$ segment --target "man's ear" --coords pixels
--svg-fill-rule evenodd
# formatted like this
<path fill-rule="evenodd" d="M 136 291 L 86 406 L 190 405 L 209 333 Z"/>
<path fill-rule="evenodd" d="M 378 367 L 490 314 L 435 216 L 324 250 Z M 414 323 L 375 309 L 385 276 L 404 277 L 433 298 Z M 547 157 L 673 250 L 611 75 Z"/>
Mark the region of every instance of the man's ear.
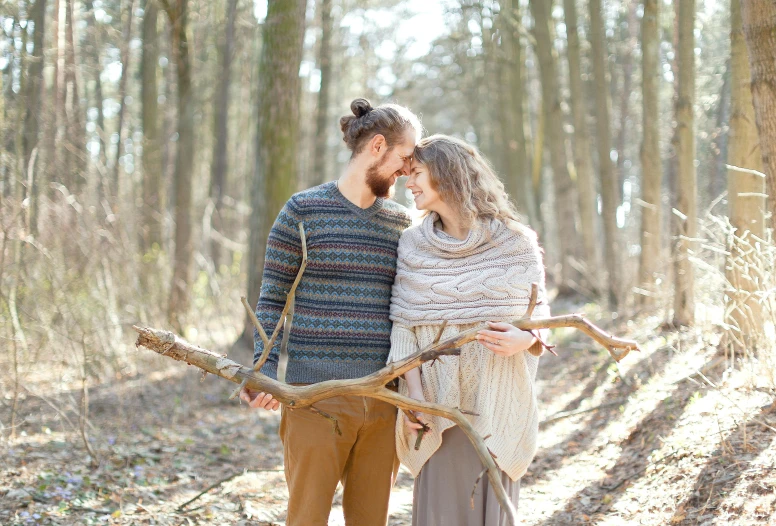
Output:
<path fill-rule="evenodd" d="M 387 147 L 387 143 L 385 137 L 381 134 L 376 134 L 370 142 L 370 152 L 374 155 L 378 155 L 385 151 Z"/>

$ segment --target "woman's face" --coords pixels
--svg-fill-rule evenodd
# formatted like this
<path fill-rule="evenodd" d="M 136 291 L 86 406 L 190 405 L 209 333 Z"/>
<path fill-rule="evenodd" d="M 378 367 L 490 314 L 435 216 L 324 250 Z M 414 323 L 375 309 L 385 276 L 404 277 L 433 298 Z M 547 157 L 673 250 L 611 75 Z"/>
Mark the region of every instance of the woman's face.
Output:
<path fill-rule="evenodd" d="M 439 206 L 443 203 L 440 194 L 433 188 L 430 175 L 426 166 L 413 160 L 411 164 L 409 178 L 406 184 L 406 188 L 412 192 L 417 210 L 426 210 L 439 212 Z"/>

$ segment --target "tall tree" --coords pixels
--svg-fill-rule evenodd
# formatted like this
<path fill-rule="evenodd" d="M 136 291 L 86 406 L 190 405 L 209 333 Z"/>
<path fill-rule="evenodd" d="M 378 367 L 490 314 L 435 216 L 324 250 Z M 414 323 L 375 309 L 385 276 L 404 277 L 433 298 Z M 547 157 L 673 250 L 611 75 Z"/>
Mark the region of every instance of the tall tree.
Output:
<path fill-rule="evenodd" d="M 87 11 L 86 19 L 89 30 L 89 41 L 85 50 L 91 63 L 94 86 L 94 106 L 96 110 L 96 130 L 99 147 L 99 164 L 97 168 L 100 174 L 98 187 L 102 198 L 107 194 L 106 183 L 107 157 L 105 135 L 104 99 L 102 85 L 102 77 L 103 69 L 100 57 L 102 45 L 102 35 L 93 0 L 85 0 L 84 5 Z"/>
<path fill-rule="evenodd" d="M 623 43 L 624 49 L 622 57 L 622 69 L 623 85 L 620 92 L 619 127 L 616 140 L 618 189 L 618 199 L 621 203 L 623 199 L 623 191 L 626 173 L 625 165 L 626 157 L 625 153 L 628 128 L 627 122 L 629 115 L 629 103 L 632 90 L 633 78 L 633 56 L 638 36 L 637 23 L 637 5 L 640 0 L 628 0 L 627 11 L 627 24 L 626 37 Z"/>
<path fill-rule="evenodd" d="M 44 63 L 43 52 L 45 29 L 46 0 L 37 0 L 30 10 L 29 16 L 33 26 L 33 47 L 32 54 L 28 59 L 26 106 L 26 113 L 24 123 L 24 164 L 25 172 L 34 176 L 38 172 L 30 169 L 30 165 L 33 160 L 33 154 L 37 158 L 39 142 L 40 124 L 42 116 L 42 98 L 44 93 L 43 70 Z M 30 220 L 28 226 L 33 234 L 37 234 L 38 201 L 39 181 L 33 181 L 33 185 L 28 185 L 27 189 L 29 200 L 28 208 Z"/>
<path fill-rule="evenodd" d="M 596 115 L 596 139 L 598 150 L 604 232 L 605 256 L 608 275 L 608 298 L 611 310 L 616 311 L 622 291 L 621 274 L 621 246 L 616 216 L 619 203 L 617 185 L 617 179 L 611 159 L 610 102 L 606 74 L 606 62 L 608 55 L 606 47 L 601 0 L 590 0 L 589 4 L 590 16 L 591 50 L 593 57 L 593 63 L 595 83 Z"/>
<path fill-rule="evenodd" d="M 234 52 L 234 40 L 237 0 L 229 0 L 227 6 L 225 31 L 222 36 L 221 49 L 221 59 L 218 89 L 215 94 L 214 123 L 214 149 L 211 166 L 210 197 L 214 205 L 213 218 L 213 227 L 221 233 L 223 229 L 223 224 L 221 220 L 224 188 L 226 184 L 227 164 L 229 94 L 231 82 L 231 68 Z M 211 237 L 210 244 L 211 257 L 216 270 L 220 265 L 220 246 L 216 241 L 216 237 Z"/>
<path fill-rule="evenodd" d="M 142 191 L 143 201 L 141 214 L 143 222 L 140 232 L 140 243 L 141 249 L 144 253 L 156 243 L 160 247 L 162 243 L 161 217 L 164 209 L 164 192 L 158 109 L 158 79 L 157 75 L 159 55 L 158 16 L 159 5 L 156 0 L 146 0 L 144 4 L 142 36 L 141 83 L 143 146 L 143 155 L 142 160 L 143 174 Z"/>
<path fill-rule="evenodd" d="M 75 31 L 74 0 L 66 0 L 65 7 L 65 39 L 66 43 L 65 52 L 65 91 L 66 103 L 65 112 L 67 141 L 68 145 L 65 149 L 66 166 L 75 190 L 80 190 L 86 181 L 87 167 L 85 152 L 86 148 L 85 127 L 83 120 L 84 110 L 80 103 L 78 70 Z"/>
<path fill-rule="evenodd" d="M 678 162 L 677 185 L 677 212 L 674 218 L 678 225 L 674 267 L 674 283 L 675 287 L 673 324 L 683 326 L 692 325 L 694 321 L 695 306 L 694 295 L 694 269 L 689 255 L 696 252 L 697 212 L 697 178 L 695 164 L 694 106 L 695 96 L 695 39 L 694 34 L 695 0 L 683 0 L 678 7 L 678 99 L 676 111 L 676 123 L 678 134 L 677 158 Z"/>
<path fill-rule="evenodd" d="M 716 112 L 717 113 L 715 127 L 710 146 L 715 160 L 714 169 L 710 171 L 709 177 L 707 178 L 705 192 L 700 192 L 703 196 L 702 203 L 707 204 L 713 202 L 725 189 L 727 174 L 726 162 L 728 149 L 729 135 L 728 131 L 731 115 L 731 68 L 730 61 L 727 61 L 723 75 L 723 82 L 720 92 Z"/>
<path fill-rule="evenodd" d="M 116 151 L 114 159 L 112 189 L 116 197 L 120 199 L 120 163 L 122 144 L 122 134 L 125 115 L 127 87 L 127 83 L 129 76 L 128 70 L 129 66 L 131 33 L 134 10 L 134 0 L 129 0 L 126 14 L 126 18 L 121 47 L 121 75 L 119 83 L 119 104 Z"/>
<path fill-rule="evenodd" d="M 327 147 L 329 132 L 331 125 L 329 118 L 329 109 L 331 80 L 332 72 L 331 61 L 332 45 L 331 47 L 333 25 L 332 20 L 332 0 L 320 0 L 318 7 L 320 11 L 321 36 L 318 52 L 318 63 L 320 74 L 320 85 L 318 96 L 316 119 L 316 135 L 314 141 L 313 163 L 311 169 L 312 185 L 321 184 L 327 180 Z"/>
<path fill-rule="evenodd" d="M 640 304 L 645 305 L 655 305 L 656 283 L 662 246 L 661 237 L 661 190 L 663 175 L 660 151 L 659 132 L 660 115 L 659 110 L 659 92 L 660 78 L 659 45 L 660 41 L 658 27 L 660 0 L 644 0 L 641 43 L 642 49 L 642 114 L 643 132 L 641 150 L 641 163 L 642 169 L 641 198 L 643 202 L 641 232 L 641 249 L 639 271 L 639 288 L 645 292 L 640 297 Z"/>
<path fill-rule="evenodd" d="M 577 201 L 575 197 L 573 184 L 569 174 L 563 127 L 563 116 L 561 104 L 561 93 L 556 62 L 556 55 L 551 34 L 551 1 L 543 0 L 530 0 L 530 6 L 535 22 L 534 33 L 541 80 L 545 130 L 545 141 L 550 153 L 550 163 L 552 168 L 555 196 L 555 217 L 557 221 L 559 245 L 558 253 L 561 264 L 560 281 L 558 285 L 560 293 L 569 293 L 572 280 L 572 268 L 569 260 L 574 254 L 576 246 L 576 229 Z"/>
<path fill-rule="evenodd" d="M 255 173 L 251 190 L 251 205 L 253 210 L 249 222 L 248 297 L 252 304 L 258 302 L 266 241 L 271 227 L 280 210 L 297 186 L 297 160 L 299 125 L 299 102 L 300 92 L 299 69 L 302 57 L 305 20 L 306 0 L 269 0 L 262 32 L 262 46 L 259 70 L 259 120 L 258 124 Z M 246 316 L 244 336 L 252 335 L 252 324 Z"/>
<path fill-rule="evenodd" d="M 771 228 L 776 228 L 776 60 L 776 4 L 771 0 L 742 0 L 742 10 L 743 28 L 746 39 L 751 71 L 751 87 L 756 120 L 763 160 L 763 166 L 766 176 L 766 186 L 768 197 L 768 207 L 771 219 Z"/>
<path fill-rule="evenodd" d="M 525 54 L 518 30 L 520 17 L 519 6 L 517 0 L 504 0 L 498 17 L 501 36 L 502 63 L 497 68 L 501 75 L 501 87 L 498 91 L 502 99 L 500 115 L 501 133 L 504 138 L 506 187 L 521 212 L 527 216 L 530 224 L 535 228 L 539 228 L 539 214 L 533 191 L 526 147 L 525 122 L 523 107 L 525 84 L 523 73 Z"/>
<path fill-rule="evenodd" d="M 597 198 L 587 124 L 586 120 L 588 116 L 586 91 L 582 80 L 580 43 L 577 20 L 576 0 L 564 0 L 564 10 L 568 45 L 567 49 L 572 110 L 574 126 L 574 156 L 576 171 L 576 180 L 579 197 L 580 216 L 586 266 L 589 271 L 587 276 L 593 281 L 589 284 L 597 291 L 602 283 L 596 275 L 600 266 L 600 259 L 598 247 L 596 243 L 597 235 Z"/>
<path fill-rule="evenodd" d="M 172 51 L 175 63 L 177 90 L 177 150 L 173 186 L 173 192 L 175 200 L 175 244 L 172 279 L 168 309 L 168 316 L 175 329 L 182 330 L 182 316 L 188 311 L 192 252 L 192 234 L 191 211 L 192 187 L 191 182 L 193 169 L 194 111 L 192 92 L 192 78 L 187 36 L 188 10 L 188 0 L 162 0 L 162 4 L 168 16 L 171 28 Z"/>
<path fill-rule="evenodd" d="M 727 277 L 732 289 L 728 294 L 728 305 L 725 311 L 733 318 L 729 321 L 740 329 L 740 339 L 735 347 L 748 347 L 754 342 L 761 331 L 763 319 L 759 299 L 754 293 L 758 287 L 757 281 L 761 272 L 756 258 L 751 258 L 753 241 L 752 236 L 764 239 L 765 200 L 763 196 L 765 185 L 763 178 L 755 173 L 730 168 L 728 172 L 728 201 L 730 221 L 736 232 L 731 241 Z M 746 170 L 762 171 L 762 159 L 755 121 L 754 109 L 752 99 L 750 67 L 746 44 L 743 33 L 740 0 L 731 0 L 731 113 L 727 164 Z"/>

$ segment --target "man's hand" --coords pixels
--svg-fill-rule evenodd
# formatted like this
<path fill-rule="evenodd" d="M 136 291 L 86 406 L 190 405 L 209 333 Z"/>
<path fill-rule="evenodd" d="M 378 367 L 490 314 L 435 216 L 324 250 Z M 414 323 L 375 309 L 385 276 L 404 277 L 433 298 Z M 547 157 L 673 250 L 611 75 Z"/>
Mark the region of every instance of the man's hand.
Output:
<path fill-rule="evenodd" d="M 508 323 L 487 322 L 492 330 L 480 330 L 477 334 L 477 340 L 484 346 L 498 356 L 508 357 L 530 348 L 536 341 L 535 337 L 529 332 L 519 329 Z"/>
<path fill-rule="evenodd" d="M 276 411 L 280 406 L 280 402 L 273 398 L 271 394 L 267 393 L 253 391 L 244 387 L 240 392 L 240 399 L 244 401 L 252 408 L 263 408 L 261 409 Z"/>

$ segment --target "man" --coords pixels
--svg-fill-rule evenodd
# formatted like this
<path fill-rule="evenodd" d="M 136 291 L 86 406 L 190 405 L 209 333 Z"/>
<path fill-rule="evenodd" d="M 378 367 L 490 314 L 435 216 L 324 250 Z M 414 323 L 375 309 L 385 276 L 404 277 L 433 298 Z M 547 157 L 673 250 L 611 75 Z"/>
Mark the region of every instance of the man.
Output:
<path fill-rule="evenodd" d="M 374 107 L 365 99 L 355 99 L 351 105 L 352 115 L 339 119 L 345 141 L 353 155 L 340 179 L 294 194 L 282 209 L 269 234 L 261 291 L 256 314 L 268 334 L 275 328 L 301 262 L 302 248 L 298 224 L 303 223 L 307 240 L 308 264 L 296 291 L 294 318 L 288 341 L 287 383 L 301 385 L 328 380 L 358 378 L 373 373 L 384 366 L 390 349 L 391 323 L 389 319 L 390 295 L 396 271 L 396 251 L 401 232 L 411 224 L 407 209 L 389 200 L 398 177 L 408 174 L 412 153 L 422 131 L 419 119 L 407 109 L 391 104 Z M 373 526 L 387 523 L 389 495 L 398 466 L 394 440 L 396 407 L 367 397 L 343 396 L 316 403 L 315 408 L 337 419 L 341 435 L 334 432 L 331 421 L 307 408 L 282 410 L 280 434 L 284 449 L 284 470 L 289 489 L 287 526 L 326 525 L 337 483 L 343 482 L 343 509 L 347 526 Z M 276 410 L 280 404 L 269 394 L 243 391 L 240 396 L 252 407 Z M 276 379 L 281 334 L 260 372 Z M 256 333 L 254 363 L 263 351 L 263 344 Z"/>

